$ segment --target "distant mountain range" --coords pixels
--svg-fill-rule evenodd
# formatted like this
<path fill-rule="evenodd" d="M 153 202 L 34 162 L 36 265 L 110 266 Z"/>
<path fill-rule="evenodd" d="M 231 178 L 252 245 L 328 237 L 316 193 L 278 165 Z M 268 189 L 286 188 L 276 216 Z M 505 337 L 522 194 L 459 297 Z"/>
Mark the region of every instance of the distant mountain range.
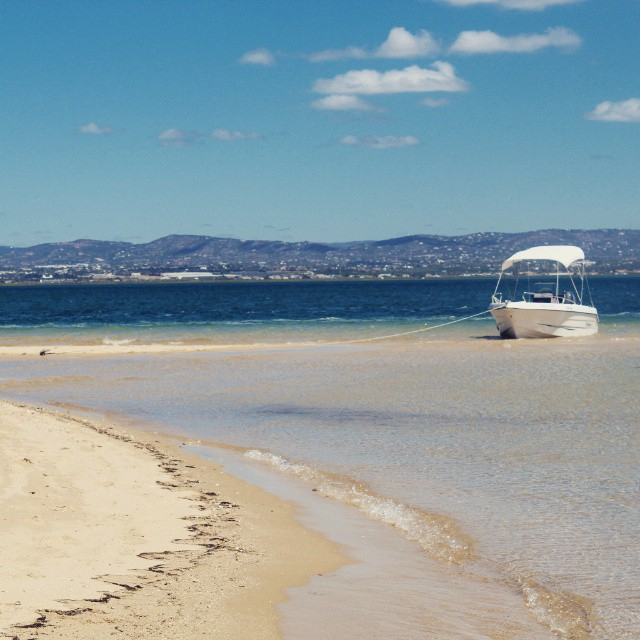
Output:
<path fill-rule="evenodd" d="M 506 257 L 516 251 L 536 245 L 551 244 L 570 244 L 582 247 L 588 258 L 596 262 L 599 270 L 640 269 L 640 230 L 601 229 L 597 230 L 573 230 L 551 229 L 518 233 L 485 232 L 459 236 L 415 235 L 376 241 L 359 241 L 340 243 L 296 242 L 244 240 L 194 235 L 171 235 L 146 243 L 113 242 L 83 239 L 70 242 L 48 243 L 25 248 L 0 246 L 0 268 L 5 270 L 37 268 L 48 265 L 89 265 L 91 269 L 162 270 L 200 268 L 242 271 L 273 269 L 306 269 L 318 271 L 354 273 L 385 269 L 393 272 L 423 270 L 443 273 L 480 272 L 495 271 Z"/>

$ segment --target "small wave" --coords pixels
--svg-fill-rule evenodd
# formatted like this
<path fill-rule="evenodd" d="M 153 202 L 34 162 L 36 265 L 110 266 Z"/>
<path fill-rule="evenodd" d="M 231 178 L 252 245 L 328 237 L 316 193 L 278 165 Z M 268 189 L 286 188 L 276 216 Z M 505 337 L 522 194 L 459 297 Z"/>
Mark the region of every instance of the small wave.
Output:
<path fill-rule="evenodd" d="M 526 605 L 536 619 L 561 638 L 569 640 L 586 640 L 592 636 L 593 624 L 592 602 L 584 598 L 570 594 L 551 590 L 531 578 L 521 581 L 521 588 Z"/>
<path fill-rule="evenodd" d="M 104 337 L 102 341 L 103 345 L 116 346 L 122 346 L 131 344 L 137 341 L 135 338 L 127 339 L 121 339 Z"/>
<path fill-rule="evenodd" d="M 274 454 L 258 450 L 248 450 L 244 455 L 249 458 L 269 465 L 288 475 L 294 476 L 312 485 L 320 494 L 337 501 L 357 508 L 370 518 L 393 526 L 403 532 L 408 539 L 418 543 L 427 554 L 439 560 L 460 564 L 475 558 L 472 543 L 459 529 L 454 520 L 435 514 L 431 514 L 388 498 L 378 496 L 366 489 L 363 485 L 334 477 L 310 466 L 294 462 Z"/>
<path fill-rule="evenodd" d="M 636 319 L 640 317 L 640 312 L 636 311 L 621 311 L 623 312 L 611 313 L 601 313 L 599 314 L 601 318 L 621 318 L 628 317 Z"/>
<path fill-rule="evenodd" d="M 391 499 L 376 495 L 361 484 L 328 474 L 308 465 L 296 462 L 268 452 L 254 449 L 243 453 L 246 457 L 273 467 L 283 473 L 300 479 L 313 486 L 321 495 L 357 508 L 368 517 L 395 527 L 410 540 L 418 543 L 422 550 L 435 559 L 450 563 L 463 564 L 476 558 L 471 540 L 462 533 L 454 520 L 440 515 L 428 513 L 416 508 Z M 590 600 L 576 595 L 550 589 L 531 578 L 518 580 L 526 607 L 537 621 L 551 630 L 554 635 L 564 640 L 587 640 L 592 636 L 594 624 L 593 604 Z"/>
<path fill-rule="evenodd" d="M 48 322 L 50 323 L 34 323 L 14 324 L 10 323 L 6 324 L 0 324 L 0 330 L 21 330 L 44 329 L 54 329 L 85 328 L 90 325 L 84 322 L 64 323 Z"/>

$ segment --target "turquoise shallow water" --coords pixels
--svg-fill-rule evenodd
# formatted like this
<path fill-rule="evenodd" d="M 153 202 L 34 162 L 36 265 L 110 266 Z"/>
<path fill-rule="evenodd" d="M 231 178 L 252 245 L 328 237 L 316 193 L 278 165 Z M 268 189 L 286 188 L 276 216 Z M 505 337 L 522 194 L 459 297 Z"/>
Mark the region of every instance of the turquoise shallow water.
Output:
<path fill-rule="evenodd" d="M 447 328 L 437 335 L 419 334 L 384 343 L 316 348 L 244 350 L 241 346 L 228 351 L 192 355 L 116 356 L 98 359 L 54 357 L 4 360 L 1 375 L 5 396 L 40 402 L 71 403 L 166 426 L 168 430 L 243 448 L 247 461 L 317 488 L 321 494 L 357 510 L 368 518 L 391 526 L 415 549 L 450 572 L 450 584 L 462 594 L 478 593 L 462 585 L 480 582 L 517 595 L 528 618 L 540 626 L 540 635 L 514 630 L 501 637 L 619 640 L 637 639 L 640 628 L 640 564 L 637 553 L 640 520 L 639 337 L 635 311 L 604 315 L 600 334 L 591 340 L 499 341 L 491 322 L 483 319 Z M 298 341 L 296 322 L 312 341 L 411 326 L 418 316 L 383 318 L 260 321 L 244 335 L 250 343 Z M 478 631 L 488 610 L 451 608 L 439 623 L 440 638 L 481 638 L 508 628 L 509 601 L 492 600 L 494 628 Z M 411 580 L 412 602 L 424 602 L 424 619 L 435 594 Z M 636 299 L 638 282 L 629 278 L 615 296 Z M 399 571 L 391 577 L 399 592 L 409 577 Z M 454 310 L 437 310 L 423 320 L 452 317 Z M 281 323 L 288 340 L 274 339 L 271 327 Z M 191 340 L 191 326 L 179 326 L 180 340 Z M 464 630 L 472 619 L 474 632 Z M 342 301 L 346 308 L 361 304 Z"/>

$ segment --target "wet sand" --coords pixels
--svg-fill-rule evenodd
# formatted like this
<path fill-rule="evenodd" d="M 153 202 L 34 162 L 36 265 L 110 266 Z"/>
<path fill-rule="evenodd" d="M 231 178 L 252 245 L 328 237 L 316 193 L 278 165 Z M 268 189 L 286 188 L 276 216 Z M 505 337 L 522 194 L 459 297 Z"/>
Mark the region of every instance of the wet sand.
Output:
<path fill-rule="evenodd" d="M 285 599 L 284 589 L 308 583 L 310 577 L 328 573 L 347 562 L 335 546 L 296 522 L 291 505 L 222 472 L 219 466 L 186 452 L 156 433 L 126 430 L 98 420 L 90 421 L 14 403 L 0 402 L 0 567 L 0 637 L 109 639 L 115 634 L 124 638 L 280 638 L 281 634 L 276 604 Z"/>

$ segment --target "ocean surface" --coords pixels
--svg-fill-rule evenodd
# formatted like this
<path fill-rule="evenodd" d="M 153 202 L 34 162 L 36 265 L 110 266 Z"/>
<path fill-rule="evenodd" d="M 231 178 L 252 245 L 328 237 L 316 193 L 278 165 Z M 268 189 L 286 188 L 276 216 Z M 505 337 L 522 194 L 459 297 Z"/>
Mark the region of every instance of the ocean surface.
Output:
<path fill-rule="evenodd" d="M 154 342 L 210 343 L 219 344 L 280 343 L 358 338 L 417 328 L 427 322 L 435 324 L 486 310 L 495 284 L 494 279 L 461 279 L 435 279 L 426 281 L 251 283 L 196 283 L 74 286 L 64 285 L 1 288 L 0 344 L 40 344 L 44 340 L 49 344 L 135 344 Z M 640 319 L 640 277 L 596 278 L 590 280 L 593 296 L 604 326 L 620 335 L 633 330 Z M 448 339 L 453 335 L 466 336 L 475 332 L 493 334 L 493 323 L 489 315 L 470 325 L 455 325 L 446 332 L 429 333 L 429 339 Z"/>
<path fill-rule="evenodd" d="M 491 318 L 484 317 L 394 339 L 330 346 L 326 343 L 403 333 L 477 313 L 486 308 L 494 282 L 480 279 L 411 282 L 243 284 L 3 288 L 0 345 L 20 344 L 51 348 L 63 344 L 203 344 L 234 345 L 218 351 L 189 354 L 123 355 L 98 358 L 60 357 L 4 359 L 0 366 L 0 382 L 5 397 L 93 411 L 225 447 L 225 464 L 264 484 L 261 473 L 293 481 L 301 492 L 359 516 L 361 522 L 340 527 L 361 561 L 335 576 L 334 596 L 315 583 L 283 607 L 289 637 L 324 638 L 471 639 L 475 638 L 636 640 L 640 635 L 640 356 L 640 278 L 592 279 L 593 298 L 601 316 L 600 334 L 590 339 L 500 341 Z M 380 535 L 366 543 L 366 522 Z M 322 526 L 343 516 L 324 514 Z M 344 628 L 349 616 L 358 623 Z"/>

